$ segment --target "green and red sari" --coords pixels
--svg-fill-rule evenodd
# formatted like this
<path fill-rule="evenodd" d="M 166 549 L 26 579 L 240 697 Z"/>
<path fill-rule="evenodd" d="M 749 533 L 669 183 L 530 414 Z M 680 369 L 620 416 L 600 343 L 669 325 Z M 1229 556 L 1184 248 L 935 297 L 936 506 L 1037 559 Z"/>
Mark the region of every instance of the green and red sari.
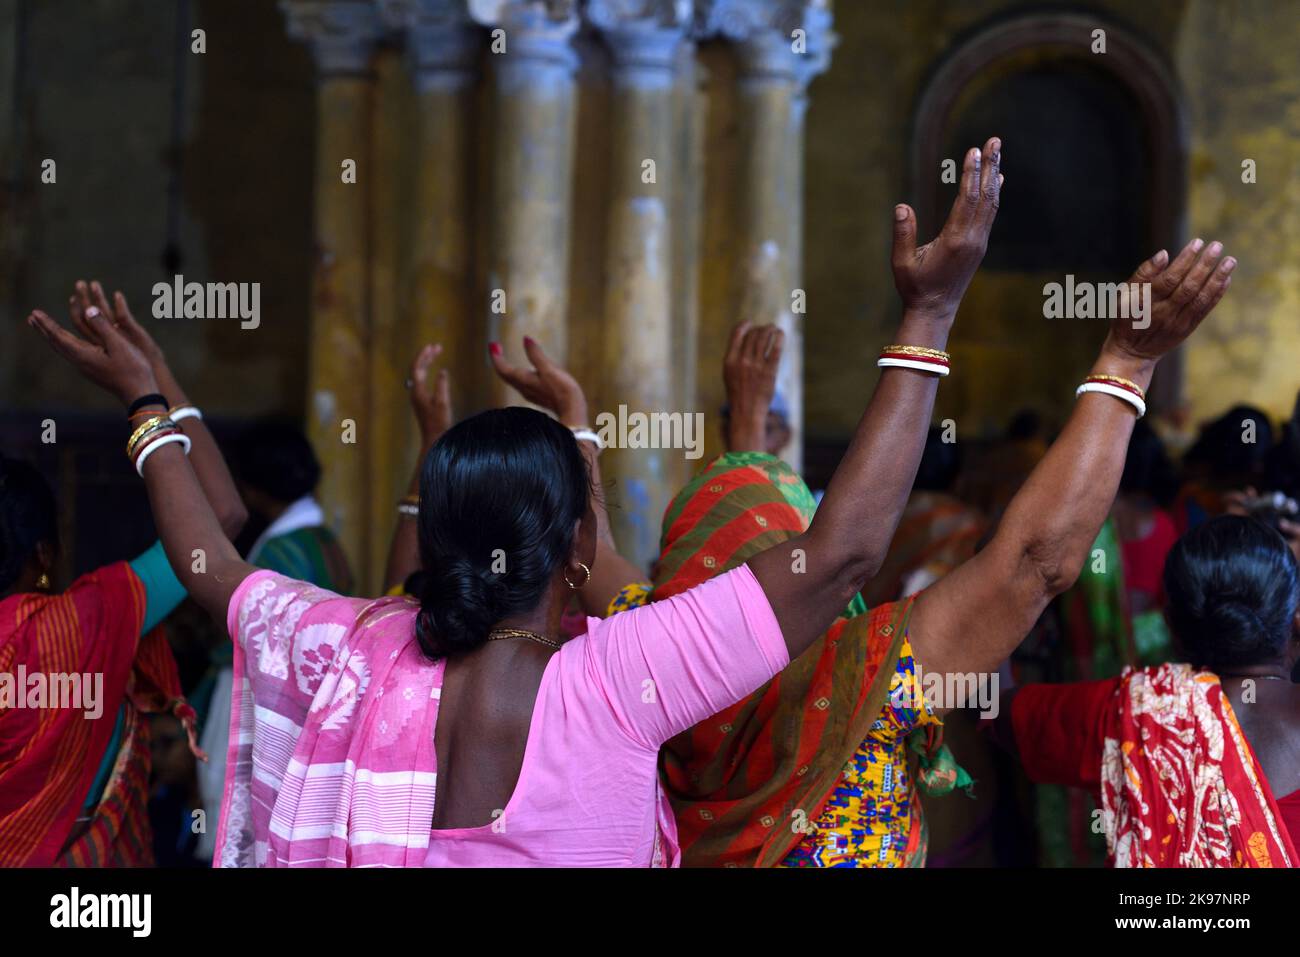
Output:
<path fill-rule="evenodd" d="M 661 751 L 661 777 L 674 808 L 685 866 L 776 866 L 783 862 L 828 801 L 844 770 L 881 713 L 904 640 L 909 603 L 885 606 L 869 615 L 859 596 L 819 640 L 770 682 L 746 698 L 667 743 Z M 715 460 L 675 498 L 664 519 L 663 548 L 656 570 L 653 596 L 656 600 L 677 594 L 743 563 L 755 554 L 804 532 L 816 505 L 803 481 L 781 461 L 763 453 L 732 453 Z"/>

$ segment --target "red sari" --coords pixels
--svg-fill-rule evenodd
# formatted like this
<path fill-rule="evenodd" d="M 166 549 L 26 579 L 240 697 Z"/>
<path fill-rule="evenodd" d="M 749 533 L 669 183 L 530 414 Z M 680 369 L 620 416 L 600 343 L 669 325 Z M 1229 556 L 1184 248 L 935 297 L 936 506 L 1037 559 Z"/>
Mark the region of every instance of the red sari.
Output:
<path fill-rule="evenodd" d="M 1216 676 L 1182 663 L 1123 672 L 1118 678 L 1060 685 L 1026 685 L 1018 690 L 1012 702 L 1011 718 L 1019 754 L 1029 777 L 1036 781 L 1088 788 L 1100 796 L 1109 863 L 1117 867 L 1289 867 L 1297 865 L 1295 846 L 1277 803 Z"/>
<path fill-rule="evenodd" d="M 103 675 L 98 717 L 90 718 L 81 707 L 0 707 L 0 866 L 150 865 L 153 859 L 146 808 L 150 753 L 146 713 L 172 710 L 192 730 L 193 712 L 181 696 L 175 662 L 159 628 L 140 638 L 146 605 L 145 587 L 125 562 L 110 565 L 83 576 L 61 595 L 21 593 L 0 601 L 0 674 L 17 675 L 21 666 L 27 675 Z M 126 718 L 121 745 L 104 795 L 88 819 L 77 823 L 125 701 Z"/>

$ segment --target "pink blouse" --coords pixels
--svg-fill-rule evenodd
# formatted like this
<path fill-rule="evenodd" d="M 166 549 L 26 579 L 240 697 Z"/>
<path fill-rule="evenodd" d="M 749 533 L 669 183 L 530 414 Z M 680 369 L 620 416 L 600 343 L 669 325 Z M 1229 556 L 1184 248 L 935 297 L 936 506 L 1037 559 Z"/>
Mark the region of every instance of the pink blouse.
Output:
<path fill-rule="evenodd" d="M 605 620 L 588 619 L 588 633 L 566 642 L 547 664 L 536 698 L 519 778 L 513 794 L 491 824 L 475 828 L 429 829 L 436 792 L 436 758 L 432 745 L 444 666 L 415 653 L 413 601 L 348 599 L 263 571 L 249 577 L 232 598 L 230 623 L 237 650 L 236 672 L 249 699 L 241 710 L 237 686 L 232 730 L 242 709 L 246 727 L 232 734 L 230 770 L 242 761 L 253 786 L 251 808 L 224 807 L 217 843 L 253 848 L 251 864 L 424 864 L 428 866 L 644 866 L 679 863 L 675 821 L 658 781 L 658 750 L 663 742 L 751 693 L 789 663 L 786 645 L 765 594 L 746 565 L 679 595 Z M 286 701 L 283 685 L 299 659 L 310 678 L 298 707 Z M 259 692 L 273 711 L 263 735 L 275 744 L 258 758 Z M 265 654 L 266 635 L 286 638 L 283 656 Z M 340 679 L 349 676 L 345 723 L 338 720 Z M 329 649 L 291 638 L 329 635 Z M 225 837 L 229 816 L 244 837 Z M 381 675 L 368 673 L 377 659 L 386 662 Z M 240 739 L 252 750 L 237 754 Z"/>

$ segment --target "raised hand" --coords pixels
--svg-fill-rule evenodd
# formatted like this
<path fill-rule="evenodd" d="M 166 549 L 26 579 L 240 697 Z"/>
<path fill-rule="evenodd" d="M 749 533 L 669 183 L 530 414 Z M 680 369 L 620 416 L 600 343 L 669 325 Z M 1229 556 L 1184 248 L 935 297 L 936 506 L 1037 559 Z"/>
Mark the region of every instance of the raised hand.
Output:
<path fill-rule="evenodd" d="M 756 326 L 748 322 L 741 322 L 733 328 L 723 366 L 723 371 L 729 409 L 727 445 L 729 451 L 762 451 L 765 447 L 766 419 L 775 393 L 777 373 L 784 343 L 784 332 L 774 325 Z"/>
<path fill-rule="evenodd" d="M 936 239 L 921 247 L 916 246 L 916 217 L 911 207 L 904 204 L 896 206 L 892 260 L 895 284 L 906 310 L 919 316 L 950 323 L 971 279 L 983 258 L 1000 200 L 1000 191 L 1004 177 L 1000 171 L 1001 140 L 994 136 L 988 140 L 983 151 L 973 148 L 966 153 L 958 194 L 943 227 Z"/>
<path fill-rule="evenodd" d="M 433 445 L 453 424 L 453 414 L 450 393 L 450 382 L 448 370 L 444 368 L 439 370 L 431 386 L 429 376 L 433 362 L 442 352 L 441 344 L 427 344 L 419 352 L 412 364 L 408 380 L 410 399 L 421 435 L 421 446 L 426 449 Z"/>
<path fill-rule="evenodd" d="M 1150 286 L 1150 314 L 1139 318 L 1114 318 L 1107 339 L 1107 349 L 1119 355 L 1145 362 L 1154 362 L 1184 341 L 1221 300 L 1231 281 L 1231 275 L 1237 264 L 1235 257 L 1222 257 L 1223 247 L 1217 240 L 1206 246 L 1200 239 L 1195 239 L 1186 246 L 1171 263 L 1165 250 L 1139 265 L 1123 292 L 1129 299 L 1129 317 L 1135 316 L 1137 304 L 1132 301 L 1132 287 Z M 1146 294 L 1139 292 L 1144 302 Z"/>
<path fill-rule="evenodd" d="M 501 379 L 516 389 L 527 401 L 552 411 L 560 421 L 571 427 L 589 425 L 586 398 L 580 385 L 569 372 L 553 362 L 545 353 L 540 344 L 529 337 L 523 337 L 525 352 L 532 368 L 519 368 L 509 363 L 504 357 L 498 343 L 489 345 L 489 354 L 495 370 Z"/>
<path fill-rule="evenodd" d="M 42 311 L 36 309 L 28 317 L 28 325 L 42 333 L 57 353 L 64 357 L 85 377 L 127 404 L 144 395 L 157 392 L 159 387 L 156 375 L 147 356 L 115 326 L 111 316 L 101 307 L 92 304 L 76 311 L 73 319 L 83 336 L 70 332 Z"/>

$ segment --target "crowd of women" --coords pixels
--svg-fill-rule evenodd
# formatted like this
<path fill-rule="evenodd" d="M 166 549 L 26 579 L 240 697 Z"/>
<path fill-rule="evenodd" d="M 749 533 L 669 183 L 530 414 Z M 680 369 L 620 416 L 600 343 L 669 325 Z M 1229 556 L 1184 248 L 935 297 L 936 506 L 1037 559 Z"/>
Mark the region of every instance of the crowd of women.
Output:
<path fill-rule="evenodd" d="M 1150 323 L 1115 320 L 1056 440 L 1034 456 L 989 520 L 956 503 L 929 428 L 937 389 L 953 364 L 944 349 L 964 293 L 983 257 L 1002 192 L 1000 140 L 967 152 L 957 197 L 938 237 L 919 247 L 911 207 L 895 207 L 892 266 L 903 314 L 853 438 L 819 502 L 789 466 L 764 449 L 783 335 L 771 326 L 738 325 L 722 361 L 728 394 L 727 452 L 696 474 L 665 511 L 658 562 L 643 570 L 619 555 L 606 518 L 596 437 L 582 386 L 531 339 L 521 367 L 490 346 L 495 372 L 532 406 L 491 409 L 454 424 L 438 346 L 420 352 L 408 383 L 423 438 L 418 467 L 398 511 L 384 597 L 349 597 L 346 565 L 311 495 L 315 467 L 283 432 L 258 437 L 273 466 L 240 468 L 242 499 L 213 438 L 123 297 L 80 282 L 70 302 L 72 331 L 39 310 L 28 319 L 56 354 L 123 404 L 128 454 L 146 490 L 161 543 L 133 560 L 94 570 L 60 592 L 49 582 L 56 544 L 54 501 L 38 473 L 6 460 L 0 482 L 0 671 L 104 672 L 108 702 L 99 721 L 52 709 L 0 711 L 0 864 L 146 863 L 150 714 L 172 713 L 197 753 L 199 733 L 158 625 L 187 594 L 228 630 L 230 654 L 205 713 L 205 804 L 220 815 L 209 848 L 217 866 L 923 866 L 929 838 L 919 796 L 970 785 L 943 742 L 944 715 L 973 703 L 962 694 L 933 696 L 920 677 L 995 679 L 1090 567 L 1104 529 L 1119 527 L 1136 590 L 1150 593 L 1180 657 L 1078 682 L 1024 684 L 1005 693 L 986 737 L 1015 753 L 1033 780 L 1091 790 L 1099 802 L 1108 860 L 1116 866 L 1291 866 L 1300 829 L 1300 705 L 1293 686 L 1300 584 L 1286 537 L 1252 515 L 1197 516 L 1180 539 L 1166 533 L 1126 463 L 1156 364 L 1194 332 L 1227 291 L 1236 262 L 1217 241 L 1153 254 L 1129 281 L 1151 286 Z M 272 519 L 247 558 L 232 544 L 251 507 Z M 1137 548 L 1159 524 L 1161 574 Z M 1214 511 L 1251 511 L 1246 494 Z"/>

